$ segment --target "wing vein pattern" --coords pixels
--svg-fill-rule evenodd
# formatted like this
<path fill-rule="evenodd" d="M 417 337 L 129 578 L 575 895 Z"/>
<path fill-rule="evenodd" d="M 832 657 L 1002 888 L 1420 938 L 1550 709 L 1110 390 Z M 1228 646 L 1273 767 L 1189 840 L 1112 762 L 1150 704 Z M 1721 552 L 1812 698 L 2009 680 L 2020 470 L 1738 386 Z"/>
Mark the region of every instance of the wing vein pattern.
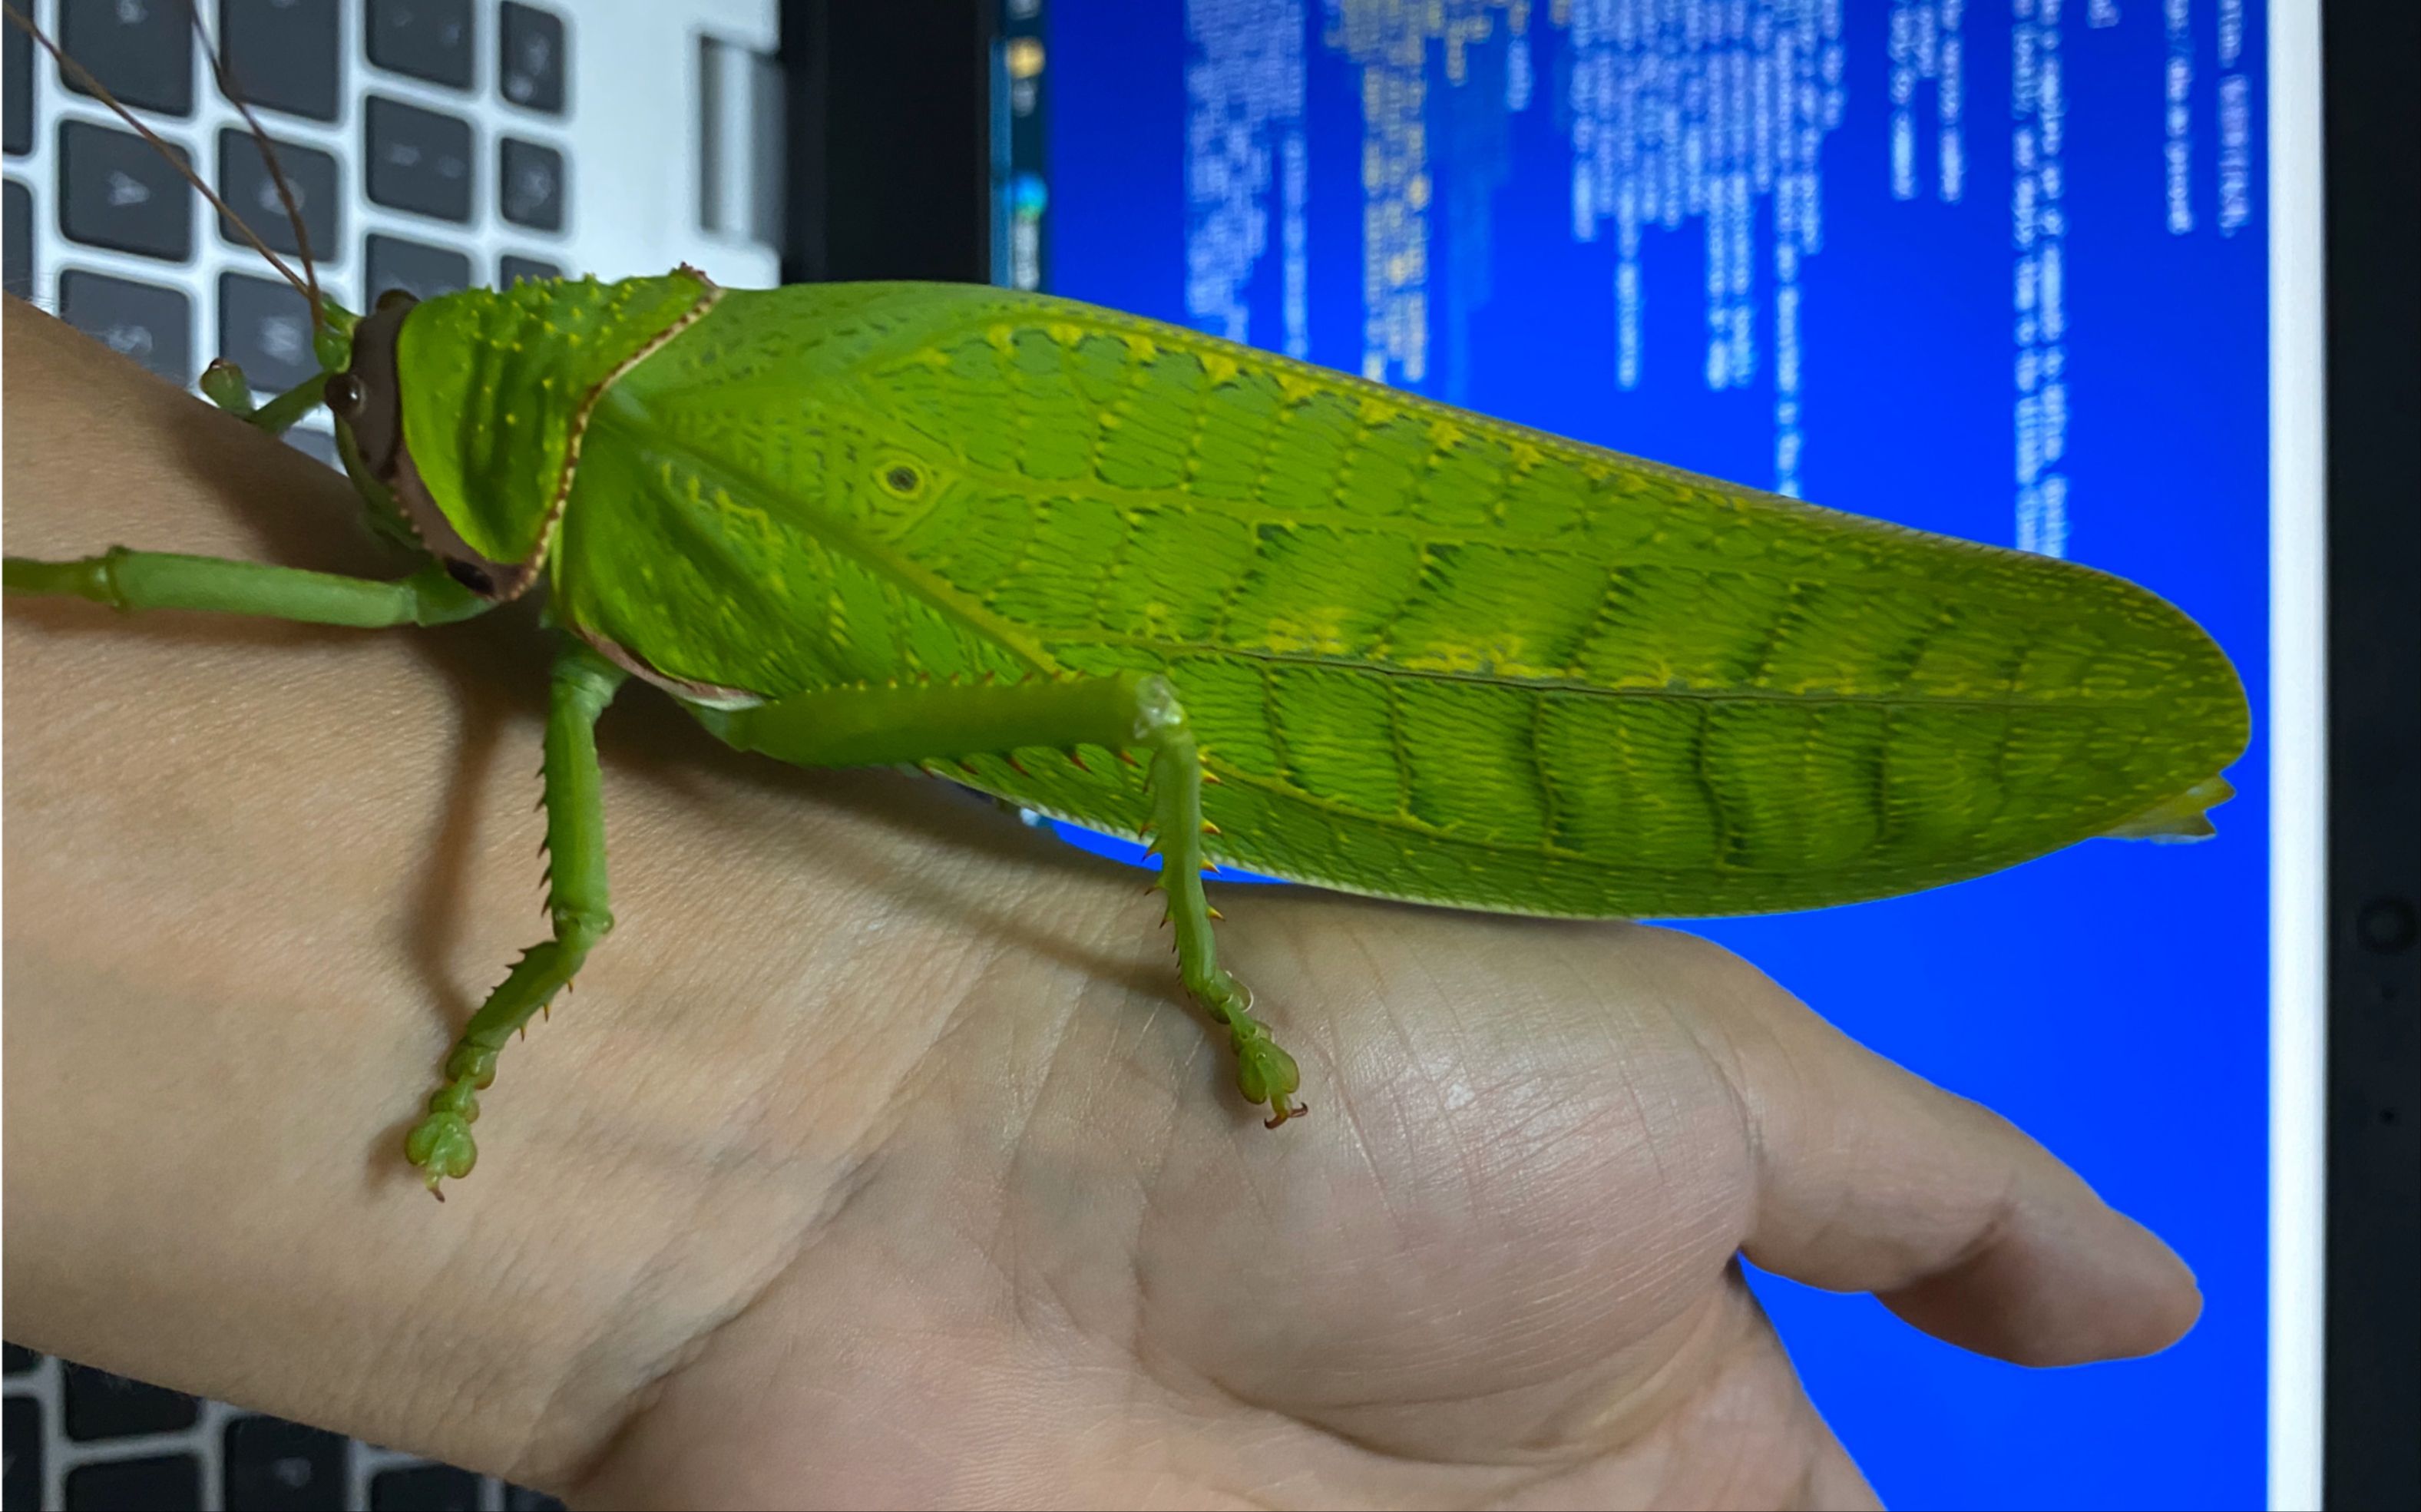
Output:
<path fill-rule="evenodd" d="M 1218 861 L 1367 893 L 1533 913 L 1693 915 L 1818 906 L 1957 880 L 2104 832 L 2210 778 L 2245 744 L 2243 694 L 2225 659 L 2182 614 L 2148 592 L 2072 564 L 1976 546 L 1821 509 L 1499 423 L 1195 334 L 1063 302 L 865 284 L 734 293 L 608 395 L 592 423 L 554 569 L 564 613 L 631 647 L 679 647 L 672 675 L 771 694 L 885 678 L 1164 672 L 1177 684 L 1220 785 L 1204 795 Z M 1129 834 L 1145 807 L 1122 765 L 976 760 L 973 783 L 1045 811 Z M 684 589 L 684 553 L 715 562 L 708 631 L 670 622 Z M 642 523 L 611 533 L 581 526 L 588 498 Z M 647 591 L 606 595 L 617 572 Z"/>

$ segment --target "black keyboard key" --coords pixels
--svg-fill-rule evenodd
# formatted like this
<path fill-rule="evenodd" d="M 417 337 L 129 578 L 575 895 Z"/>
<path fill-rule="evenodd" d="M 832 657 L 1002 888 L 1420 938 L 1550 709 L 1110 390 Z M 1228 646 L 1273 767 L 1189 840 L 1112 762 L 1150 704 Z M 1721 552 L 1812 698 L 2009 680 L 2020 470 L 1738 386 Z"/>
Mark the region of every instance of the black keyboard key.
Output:
<path fill-rule="evenodd" d="M 44 1439 L 39 1404 L 32 1397 L 9 1396 L 5 1400 L 5 1421 L 0 1421 L 0 1457 L 5 1457 L 5 1471 L 0 1473 L 0 1507 L 33 1509 L 42 1505 L 43 1492 Z"/>
<path fill-rule="evenodd" d="M 185 385 L 194 379 L 189 300 L 179 290 L 70 269 L 61 274 L 58 286 L 59 315 L 70 324 L 174 383 Z M 70 1434 L 79 1437 L 155 1431 L 152 1427 L 100 1428 L 89 1436 L 78 1431 L 78 1380 L 86 1377 L 183 1402 L 183 1420 L 164 1425 L 171 1428 L 191 1424 L 194 1409 L 192 1399 L 70 1364 L 68 1376 L 68 1419 Z M 93 1424 L 114 1421 L 110 1388 L 87 1385 Z M 164 1408 L 143 1408 L 141 1411 L 166 1411 Z"/>
<path fill-rule="evenodd" d="M 58 286 L 59 315 L 74 327 L 174 383 L 184 385 L 193 380 L 190 304 L 181 291 L 72 269 L 61 274 Z M 174 1395 L 72 1365 L 69 1366 L 69 1430 L 77 1436 L 77 1382 L 80 1377 L 93 1377 L 144 1393 Z M 110 1399 L 101 1387 L 90 1386 L 95 1424 L 111 1421 Z M 146 1426 L 118 1429 L 99 1428 L 93 1436 L 156 1430 Z M 185 1423 L 192 1421 L 192 1400 L 180 1397 L 185 1404 Z"/>
<path fill-rule="evenodd" d="M 198 1512 L 202 1505 L 200 1463 L 191 1455 L 171 1455 L 85 1464 L 70 1472 L 66 1479 L 65 1504 L 70 1512 Z"/>
<path fill-rule="evenodd" d="M 177 168 L 148 143 L 129 132 L 70 120 L 60 125 L 58 187 L 64 231 L 73 241 L 180 262 L 192 255 L 194 194 Z M 180 164 L 188 162 L 182 148 L 173 148 Z"/>
<path fill-rule="evenodd" d="M 194 379 L 189 301 L 181 291 L 70 269 L 61 274 L 58 287 L 59 313 L 70 324 L 174 383 L 184 386 Z M 88 1436 L 78 1431 L 76 1383 L 79 1375 L 102 1376 L 72 1365 L 69 1369 L 68 1418 L 70 1434 L 81 1437 L 155 1430 L 145 1426 L 99 1430 Z M 193 1402 L 177 1395 L 122 1380 L 119 1384 L 183 1402 L 183 1421 L 165 1424 L 170 1427 L 187 1426 L 193 1419 Z M 101 1387 L 88 1387 L 94 1424 L 111 1421 L 113 1410 Z"/>
<path fill-rule="evenodd" d="M 341 1435 L 268 1416 L 244 1416 L 228 1423 L 225 1432 L 225 1501 L 229 1508 L 261 1512 L 311 1512 L 342 1505 L 345 1500 L 347 1442 Z"/>
<path fill-rule="evenodd" d="M 4 282 L 7 292 L 27 300 L 32 297 L 35 267 L 32 236 L 33 205 L 29 189 L 12 180 L 5 184 L 5 212 L 0 214 L 0 282 Z M 9 1373 L 19 1369 L 16 1360 L 21 1351 L 14 1346 L 8 1346 Z"/>
<path fill-rule="evenodd" d="M 64 0 L 56 38 L 64 53 L 85 68 L 122 104 L 176 116 L 187 116 L 193 112 L 195 58 L 192 31 L 182 0 Z M 69 72 L 61 76 L 79 93 L 91 94 Z"/>
<path fill-rule="evenodd" d="M 276 251 L 291 255 L 299 251 L 291 222 L 258 142 L 247 130 L 223 129 L 219 134 L 218 192 L 260 239 Z M 338 261 L 341 244 L 339 164 L 333 155 L 289 142 L 273 140 L 273 150 L 307 228 L 314 257 L 329 261 Z M 219 217 L 221 237 L 230 244 L 247 245 L 225 215 Z"/>
<path fill-rule="evenodd" d="M 6 1344 L 5 1348 L 5 1374 L 12 1376 L 28 1373 L 39 1364 L 43 1357 L 39 1352 L 13 1344 Z"/>
<path fill-rule="evenodd" d="M 510 255 L 500 257 L 498 288 L 509 288 L 518 282 L 525 280 L 549 280 L 560 278 L 563 273 L 557 264 L 542 259 Z"/>
<path fill-rule="evenodd" d="M 472 1473 L 449 1466 L 432 1464 L 383 1472 L 373 1478 L 370 1488 L 371 1512 L 478 1512 L 480 1478 Z"/>
<path fill-rule="evenodd" d="M 471 0 L 371 0 L 367 8 L 367 54 L 378 67 L 456 88 L 468 89 L 472 83 L 475 39 Z"/>
<path fill-rule="evenodd" d="M 530 109 L 558 115 L 564 111 L 566 69 L 565 25 L 560 17 L 534 6 L 507 0 L 500 11 L 499 89 L 508 101 Z"/>
<path fill-rule="evenodd" d="M 244 99 L 255 105 L 323 121 L 335 121 L 338 104 L 338 7 L 330 0 L 220 0 L 218 41 L 229 72 Z"/>
<path fill-rule="evenodd" d="M 71 1363 L 66 1366 L 64 1381 L 65 1425 L 69 1437 L 83 1442 L 175 1430 L 192 1426 L 198 1419 L 198 1402 L 189 1395 Z M 171 296 L 180 322 L 185 301 L 180 293 L 71 272 L 63 276 L 63 290 L 72 279 L 143 294 Z M 70 307 L 63 292 L 62 313 L 80 329 L 92 331 Z M 183 382 L 192 375 L 182 361 L 177 382 Z M 116 350 L 137 355 L 111 340 Z M 176 345 L 183 346 L 183 332 L 179 331 Z"/>
<path fill-rule="evenodd" d="M 34 73 L 31 39 L 11 23 L 5 24 L 5 39 L 0 41 L 5 53 L 5 142 L 0 142 L 8 155 L 21 155 L 30 151 L 33 144 Z"/>
<path fill-rule="evenodd" d="M 468 121 L 376 96 L 367 100 L 365 121 L 367 188 L 370 198 L 382 205 L 457 222 L 467 222 L 471 216 L 473 131 Z"/>
<path fill-rule="evenodd" d="M 564 217 L 565 168 L 562 153 L 540 145 L 508 137 L 500 143 L 499 210 L 507 220 L 523 226 L 548 231 L 561 230 Z"/>
<path fill-rule="evenodd" d="M 470 259 L 463 254 L 398 238 L 372 234 L 367 241 L 367 290 L 372 307 L 379 296 L 391 288 L 404 288 L 423 300 L 469 287 L 472 274 Z"/>
<path fill-rule="evenodd" d="M 548 1494 L 508 1483 L 505 1489 L 504 1505 L 508 1512 L 567 1512 L 565 1503 Z"/>
<path fill-rule="evenodd" d="M 253 389 L 274 394 L 293 387 L 318 374 L 309 308 L 305 296 L 282 281 L 228 272 L 222 274 L 219 283 L 219 354 L 238 364 Z"/>

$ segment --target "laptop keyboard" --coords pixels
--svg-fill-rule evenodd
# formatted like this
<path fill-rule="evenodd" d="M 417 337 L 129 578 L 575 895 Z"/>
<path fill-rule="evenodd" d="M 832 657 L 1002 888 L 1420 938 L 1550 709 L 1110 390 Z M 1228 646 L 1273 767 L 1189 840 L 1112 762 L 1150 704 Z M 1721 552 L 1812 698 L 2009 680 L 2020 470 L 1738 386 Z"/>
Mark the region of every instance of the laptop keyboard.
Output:
<path fill-rule="evenodd" d="M 69 1512 L 121 1512 L 133 1508 L 220 1508 L 229 1512 L 320 1512 L 342 1507 L 378 1512 L 541 1512 L 563 1504 L 539 1492 L 346 1439 L 341 1435 L 173 1392 L 9 1345 L 6 1351 L 5 1481 L 0 1502 L 7 1509 L 64 1508 Z"/>
<path fill-rule="evenodd" d="M 572 150 L 566 134 L 570 25 L 562 10 L 518 0 L 222 0 L 208 8 L 228 75 L 258 112 L 302 212 L 320 283 L 355 310 L 390 286 L 426 297 L 470 286 L 563 274 L 567 258 L 557 243 L 572 221 Z M 6 36 L 6 288 L 23 297 L 46 299 L 70 322 L 180 385 L 218 353 L 239 362 L 263 397 L 309 376 L 309 320 L 304 299 L 265 265 L 233 224 L 211 212 L 156 150 L 10 25 Z M 56 0 L 32 8 L 68 52 L 188 164 L 195 164 L 253 234 L 290 261 L 301 247 L 251 130 L 220 95 L 182 5 L 172 0 Z M 325 432 L 293 437 L 306 450 L 333 456 Z"/>

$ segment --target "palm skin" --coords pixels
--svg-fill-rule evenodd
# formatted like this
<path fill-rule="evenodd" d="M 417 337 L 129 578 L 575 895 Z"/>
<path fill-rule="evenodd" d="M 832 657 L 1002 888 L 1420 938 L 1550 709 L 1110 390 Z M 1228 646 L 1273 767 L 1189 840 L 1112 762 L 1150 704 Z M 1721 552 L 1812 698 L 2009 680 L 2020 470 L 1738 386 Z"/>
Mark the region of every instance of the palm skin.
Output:
<path fill-rule="evenodd" d="M 1868 1055 L 1723 951 L 1662 929 L 1479 917 L 1305 893 L 1227 892 L 1224 954 L 1301 1059 L 1310 1117 L 1267 1132 L 1176 993 L 1156 903 L 1136 881 L 921 782 L 796 772 L 724 751 L 654 698 L 631 694 L 601 728 L 617 928 L 554 1018 L 504 1054 L 474 1175 L 432 1205 L 398 1154 L 427 1077 L 475 996 L 537 931 L 533 763 L 545 642 L 510 616 L 432 633 L 373 635 L 11 601 L 8 617 L 7 1325 L 10 1339 L 615 1505 L 1865 1505 L 1872 1496 L 1806 1401 L 1732 1256 L 1827 1286 L 1878 1290 L 1902 1317 L 1956 1343 L 2038 1364 L 2162 1348 L 2190 1326 L 2198 1300 L 2177 1259 L 2007 1124 Z M 127 543 L 374 571 L 326 475 L 11 304 L 7 452 L 9 549 L 48 555 Z"/>
<path fill-rule="evenodd" d="M 1724 952 L 1668 931 L 1454 917 L 1337 899 L 1273 899 L 1249 909 L 1263 976 L 1284 975 L 1288 1001 L 1318 1002 L 1314 1120 L 1273 1136 L 1218 1099 L 1207 1052 L 1176 1084 L 1118 1050 L 1136 1031 L 1029 992 L 1018 1011 L 1058 1021 L 1049 1042 L 1005 1068 L 995 1036 L 942 1034 L 916 1062 L 846 1190 L 745 1312 L 722 1326 L 585 1483 L 601 1501 L 744 1504 L 1864 1505 L 1872 1496 L 1814 1411 L 1731 1259 L 1737 1250 L 1822 1285 L 1869 1286 L 1944 1335 L 2037 1364 L 2131 1353 L 2162 1346 L 2192 1320 L 2194 1290 L 2172 1257 L 2005 1124 L 1867 1055 Z M 1018 986 L 971 980 L 963 1014 L 996 1014 Z"/>

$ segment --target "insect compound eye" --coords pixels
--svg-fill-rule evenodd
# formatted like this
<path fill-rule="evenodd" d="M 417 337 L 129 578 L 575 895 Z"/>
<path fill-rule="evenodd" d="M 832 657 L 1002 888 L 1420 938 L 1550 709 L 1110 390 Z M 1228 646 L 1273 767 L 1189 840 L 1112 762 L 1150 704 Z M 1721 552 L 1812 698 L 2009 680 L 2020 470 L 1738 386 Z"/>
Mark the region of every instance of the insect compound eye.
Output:
<path fill-rule="evenodd" d="M 914 493 L 920 486 L 922 479 L 916 468 L 904 464 L 895 464 L 882 475 L 883 486 L 894 493 L 904 495 Z"/>
<path fill-rule="evenodd" d="M 445 569 L 452 578 L 470 591 L 484 596 L 493 596 L 495 589 L 494 581 L 489 573 L 477 566 L 465 562 L 448 559 L 445 563 Z"/>
<path fill-rule="evenodd" d="M 330 376 L 325 385 L 322 396 L 331 412 L 341 417 L 351 417 L 359 412 L 365 400 L 365 391 L 361 381 L 349 371 Z"/>

